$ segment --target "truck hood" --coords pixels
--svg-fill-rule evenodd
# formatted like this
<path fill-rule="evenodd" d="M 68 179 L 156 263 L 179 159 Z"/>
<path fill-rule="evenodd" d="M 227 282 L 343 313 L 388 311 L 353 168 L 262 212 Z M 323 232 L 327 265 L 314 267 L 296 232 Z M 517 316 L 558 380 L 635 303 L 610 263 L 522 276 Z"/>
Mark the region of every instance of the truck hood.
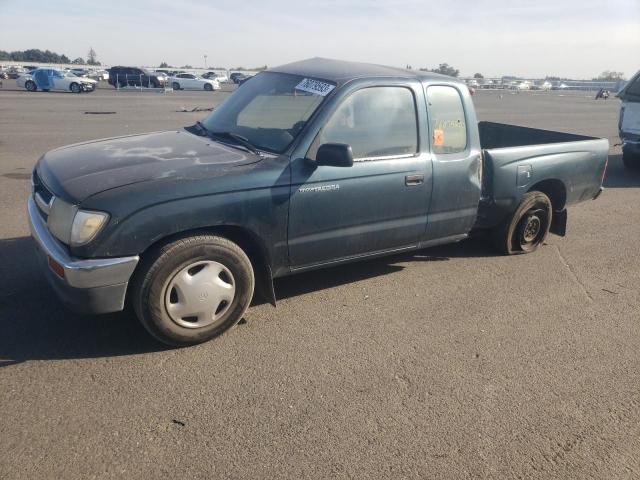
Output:
<path fill-rule="evenodd" d="M 38 175 L 43 182 L 54 194 L 74 203 L 78 203 L 95 194 L 111 189 L 140 182 L 177 177 L 188 179 L 199 179 L 211 176 L 220 176 L 224 171 L 242 165 L 258 162 L 261 158 L 256 155 L 218 143 L 205 137 L 198 136 L 183 130 L 160 132 L 104 139 L 62 147 L 46 153 L 39 161 L 36 168 Z"/>

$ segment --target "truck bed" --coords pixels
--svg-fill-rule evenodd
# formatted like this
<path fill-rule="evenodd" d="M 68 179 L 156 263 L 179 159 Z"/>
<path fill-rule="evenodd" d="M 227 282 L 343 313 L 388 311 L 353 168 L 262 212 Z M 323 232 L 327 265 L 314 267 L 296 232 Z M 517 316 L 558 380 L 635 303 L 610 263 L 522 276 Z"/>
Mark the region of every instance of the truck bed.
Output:
<path fill-rule="evenodd" d="M 497 225 L 516 209 L 523 194 L 532 190 L 541 190 L 551 198 L 555 210 L 559 211 L 572 204 L 596 197 L 600 191 L 609 150 L 609 143 L 606 139 L 491 122 L 479 122 L 478 126 L 483 158 L 483 172 L 482 195 L 476 228 L 490 228 Z"/>
<path fill-rule="evenodd" d="M 496 149 L 558 143 L 575 142 L 590 140 L 595 140 L 595 137 L 584 136 L 562 132 L 552 131 L 499 123 L 482 121 L 478 123 L 480 141 L 482 149 Z"/>

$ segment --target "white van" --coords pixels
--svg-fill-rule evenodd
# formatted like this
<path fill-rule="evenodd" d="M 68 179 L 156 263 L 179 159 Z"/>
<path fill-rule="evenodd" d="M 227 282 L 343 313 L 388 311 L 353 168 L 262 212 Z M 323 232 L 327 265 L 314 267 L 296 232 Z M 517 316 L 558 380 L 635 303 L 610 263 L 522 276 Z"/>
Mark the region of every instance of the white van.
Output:
<path fill-rule="evenodd" d="M 640 168 L 640 72 L 637 72 L 621 91 L 618 96 L 622 101 L 619 119 L 619 135 L 623 145 L 623 161 L 625 166 L 629 168 Z"/>

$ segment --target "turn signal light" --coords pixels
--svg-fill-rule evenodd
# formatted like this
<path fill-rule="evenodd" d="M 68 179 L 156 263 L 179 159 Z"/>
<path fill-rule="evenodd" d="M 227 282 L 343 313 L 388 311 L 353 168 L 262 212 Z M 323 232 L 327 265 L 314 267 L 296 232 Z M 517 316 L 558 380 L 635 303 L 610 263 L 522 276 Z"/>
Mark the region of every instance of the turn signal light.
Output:
<path fill-rule="evenodd" d="M 57 274 L 60 278 L 64 278 L 65 276 L 64 269 L 62 265 L 55 261 L 52 257 L 48 256 L 48 264 L 52 271 Z"/>

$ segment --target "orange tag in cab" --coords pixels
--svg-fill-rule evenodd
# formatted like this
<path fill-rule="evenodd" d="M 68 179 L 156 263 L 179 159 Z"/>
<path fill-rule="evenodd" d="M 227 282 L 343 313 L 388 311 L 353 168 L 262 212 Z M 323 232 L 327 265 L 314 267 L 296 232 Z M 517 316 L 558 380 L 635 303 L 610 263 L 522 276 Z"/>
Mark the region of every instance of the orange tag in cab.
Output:
<path fill-rule="evenodd" d="M 444 143 L 444 133 L 442 129 L 434 129 L 433 138 L 433 142 L 435 146 L 442 146 Z"/>

